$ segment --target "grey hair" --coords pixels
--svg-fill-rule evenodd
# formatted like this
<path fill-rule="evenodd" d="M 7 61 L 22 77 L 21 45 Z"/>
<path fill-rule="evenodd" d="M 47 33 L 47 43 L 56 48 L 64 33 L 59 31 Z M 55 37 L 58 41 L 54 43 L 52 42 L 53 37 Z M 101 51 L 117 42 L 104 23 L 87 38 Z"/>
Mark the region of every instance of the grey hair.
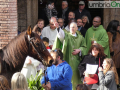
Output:
<path fill-rule="evenodd" d="M 84 15 L 83 17 L 82 15 L 82 19 L 86 17 L 87 17 L 87 23 L 89 23 L 89 21 L 88 17 Z"/>
<path fill-rule="evenodd" d="M 57 18 L 53 16 L 53 17 L 52 16 L 49 20 L 49 22 L 55 22 L 52 20 L 53 18 L 56 19 L 57 21 Z"/>
<path fill-rule="evenodd" d="M 65 2 L 66 4 L 67 6 L 68 4 L 68 2 L 66 1 L 62 1 L 62 3 Z"/>
<path fill-rule="evenodd" d="M 57 21 L 60 19 L 63 20 L 64 23 L 64 19 L 62 18 L 58 18 Z"/>
<path fill-rule="evenodd" d="M 73 24 L 75 24 L 77 28 L 77 24 L 76 22 L 71 22 L 70 25 Z"/>
<path fill-rule="evenodd" d="M 75 16 L 75 13 L 73 11 L 68 12 L 70 13 L 71 12 L 73 13 L 73 16 Z"/>

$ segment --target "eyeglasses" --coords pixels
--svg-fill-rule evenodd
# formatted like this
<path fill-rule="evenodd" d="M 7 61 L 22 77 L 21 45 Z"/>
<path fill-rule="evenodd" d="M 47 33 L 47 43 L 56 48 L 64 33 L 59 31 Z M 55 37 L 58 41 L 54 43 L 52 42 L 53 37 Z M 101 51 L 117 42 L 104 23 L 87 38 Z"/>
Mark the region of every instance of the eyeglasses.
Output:
<path fill-rule="evenodd" d="M 55 52 L 57 52 L 57 49 L 54 49 L 56 50 L 52 50 Z"/>
<path fill-rule="evenodd" d="M 92 22 L 98 23 L 101 21 L 94 21 Z"/>
<path fill-rule="evenodd" d="M 53 26 L 55 24 L 49 24 Z"/>
<path fill-rule="evenodd" d="M 62 22 L 57 22 L 60 23 L 64 23 Z"/>
<path fill-rule="evenodd" d="M 83 22 L 77 21 L 77 23 L 81 23 Z"/>

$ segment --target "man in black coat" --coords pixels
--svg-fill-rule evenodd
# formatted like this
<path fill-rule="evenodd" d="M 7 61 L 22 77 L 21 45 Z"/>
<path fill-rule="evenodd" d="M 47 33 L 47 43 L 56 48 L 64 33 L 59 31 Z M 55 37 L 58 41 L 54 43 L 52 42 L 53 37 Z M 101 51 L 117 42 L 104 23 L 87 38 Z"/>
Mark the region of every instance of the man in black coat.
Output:
<path fill-rule="evenodd" d="M 65 27 L 68 23 L 68 15 L 70 10 L 69 10 L 68 6 L 68 2 L 66 1 L 62 1 L 62 8 L 58 13 L 57 17 L 59 18 L 63 18 L 64 20 L 64 24 L 66 25 L 64 25 Z"/>
<path fill-rule="evenodd" d="M 78 31 L 80 31 L 83 36 L 84 38 L 87 30 L 82 26 L 83 24 L 81 19 L 79 17 L 77 20 Z"/>
<path fill-rule="evenodd" d="M 57 11 L 54 5 L 54 0 L 48 0 L 46 7 L 44 9 L 40 10 L 40 13 L 39 18 L 44 20 L 45 21 L 45 25 L 46 27 L 49 23 L 49 19 L 50 21 L 51 17 L 53 17 L 57 18 Z"/>
<path fill-rule="evenodd" d="M 79 4 L 79 10 L 78 8 L 75 12 L 75 17 L 76 21 L 78 18 L 82 18 L 83 15 L 84 17 L 84 15 L 88 17 L 89 21 L 91 22 L 92 19 L 91 18 L 90 12 L 85 9 L 83 8 L 85 8 L 85 4 L 84 1 L 80 1 Z"/>

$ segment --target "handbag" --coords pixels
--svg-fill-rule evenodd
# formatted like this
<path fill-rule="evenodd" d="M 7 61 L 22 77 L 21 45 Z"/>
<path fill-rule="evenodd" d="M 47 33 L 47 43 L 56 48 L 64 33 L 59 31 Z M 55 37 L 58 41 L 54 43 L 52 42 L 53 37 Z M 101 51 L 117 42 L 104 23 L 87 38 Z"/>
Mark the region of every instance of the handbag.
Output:
<path fill-rule="evenodd" d="M 95 73 L 93 77 L 86 77 L 84 78 L 84 82 L 89 85 L 90 84 L 94 84 L 98 83 L 98 75 L 96 74 Z"/>
<path fill-rule="evenodd" d="M 84 79 L 83 83 L 85 83 L 89 85 L 90 84 L 94 84 L 98 83 L 98 75 L 96 74 L 94 74 L 93 77 L 84 77 Z M 100 66 L 100 57 L 99 59 L 99 68 Z M 99 73 L 99 72 L 98 71 L 98 73 Z"/>

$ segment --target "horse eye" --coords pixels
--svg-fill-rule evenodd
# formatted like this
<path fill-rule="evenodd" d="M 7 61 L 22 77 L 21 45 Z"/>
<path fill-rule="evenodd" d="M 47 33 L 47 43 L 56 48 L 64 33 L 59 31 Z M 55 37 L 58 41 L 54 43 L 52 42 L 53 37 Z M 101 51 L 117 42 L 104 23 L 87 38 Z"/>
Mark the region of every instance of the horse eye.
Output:
<path fill-rule="evenodd" d="M 35 45 L 40 46 L 40 43 L 35 43 Z"/>

